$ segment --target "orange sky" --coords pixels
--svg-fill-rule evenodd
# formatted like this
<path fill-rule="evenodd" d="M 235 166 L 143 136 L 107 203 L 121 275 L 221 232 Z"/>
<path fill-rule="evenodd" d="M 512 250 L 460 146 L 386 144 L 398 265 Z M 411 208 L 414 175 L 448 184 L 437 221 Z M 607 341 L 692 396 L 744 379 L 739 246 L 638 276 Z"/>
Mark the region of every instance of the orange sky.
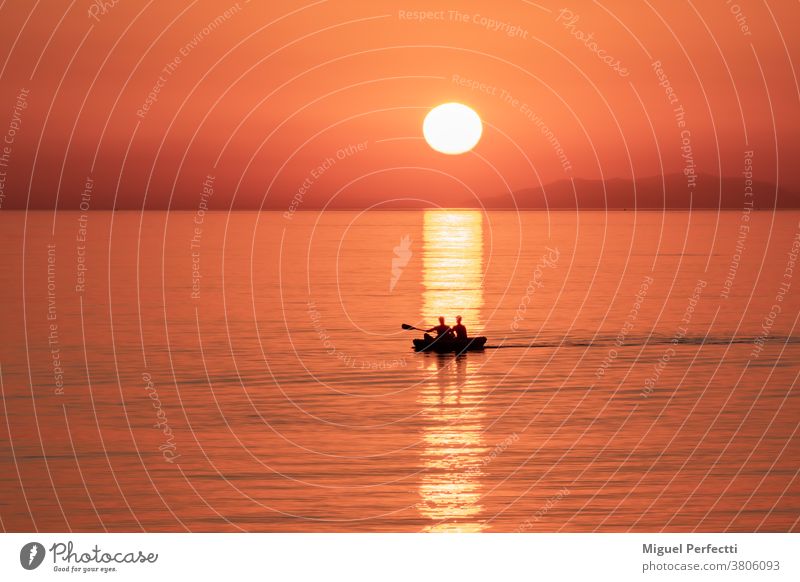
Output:
<path fill-rule="evenodd" d="M 800 11 L 796 2 L 551 2 L 382 2 L 207 2 L 107 1 L 104 8 L 91 0 L 35 2 L 7 0 L 0 10 L 0 131 L 8 140 L 0 151 L 1 208 L 78 207 L 87 177 L 93 180 L 91 207 L 156 208 L 197 208 L 206 176 L 215 176 L 211 208 L 286 208 L 300 191 L 299 210 L 333 203 L 360 207 L 405 197 L 445 205 L 570 178 L 641 177 L 684 170 L 738 177 L 744 167 L 745 151 L 752 150 L 754 178 L 800 191 L 800 170 L 797 163 L 800 97 L 794 64 L 800 56 L 796 28 Z M 431 150 L 421 139 L 421 120 L 432 105 L 455 100 L 472 106 L 485 121 L 484 136 L 473 153 L 447 157 Z"/>

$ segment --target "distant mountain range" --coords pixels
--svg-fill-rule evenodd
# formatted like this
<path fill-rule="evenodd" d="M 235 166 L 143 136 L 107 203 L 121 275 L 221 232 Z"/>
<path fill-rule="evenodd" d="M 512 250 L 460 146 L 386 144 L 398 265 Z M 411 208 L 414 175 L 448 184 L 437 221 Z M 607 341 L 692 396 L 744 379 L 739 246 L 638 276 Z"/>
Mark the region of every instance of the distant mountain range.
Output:
<path fill-rule="evenodd" d="M 560 210 L 579 209 L 641 210 L 680 209 L 720 209 L 731 210 L 744 208 L 746 202 L 753 202 L 753 209 L 789 209 L 800 208 L 800 194 L 785 187 L 777 187 L 773 184 L 757 181 L 752 183 L 753 197 L 745 196 L 745 177 L 722 177 L 706 174 L 698 174 L 694 187 L 690 191 L 685 175 L 676 173 L 663 176 L 644 177 L 635 180 L 616 178 L 605 180 L 565 179 L 550 183 L 542 187 L 520 189 L 510 193 L 481 194 L 478 203 L 472 193 L 453 193 L 426 192 L 422 197 L 430 201 L 426 204 L 415 201 L 398 199 L 381 205 L 381 209 L 404 209 L 434 207 L 460 207 L 464 208 Z M 357 210 L 369 207 L 376 202 L 370 192 L 355 192 L 338 197 L 326 208 L 342 210 Z M 324 203 L 321 198 L 304 202 L 302 209 L 317 209 Z"/>
<path fill-rule="evenodd" d="M 607 180 L 564 179 L 539 188 L 530 188 L 516 191 L 513 196 L 519 208 L 536 209 L 604 209 L 689 209 L 742 209 L 746 201 L 753 202 L 755 209 L 788 208 L 800 208 L 800 194 L 765 182 L 752 182 L 753 197 L 745 197 L 745 182 L 743 177 L 721 177 L 705 174 L 698 174 L 694 188 L 688 189 L 687 178 L 682 174 L 670 174 L 663 176 L 652 176 L 633 180 L 616 178 Z M 486 201 L 488 207 L 513 206 L 510 195 L 506 194 Z"/>

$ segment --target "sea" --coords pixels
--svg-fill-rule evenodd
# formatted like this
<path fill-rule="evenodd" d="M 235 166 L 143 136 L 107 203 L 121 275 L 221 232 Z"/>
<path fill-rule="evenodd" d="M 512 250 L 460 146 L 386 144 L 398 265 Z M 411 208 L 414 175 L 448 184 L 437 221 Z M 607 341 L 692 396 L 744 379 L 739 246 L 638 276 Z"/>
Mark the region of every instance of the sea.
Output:
<path fill-rule="evenodd" d="M 146 211 L 142 212 L 0 212 L 0 381 L 3 421 L 0 425 L 0 525 L 6 531 L 519 532 L 800 531 L 800 395 L 796 386 L 800 369 L 800 213 L 793 211 L 485 211 L 459 208 L 394 211 L 305 211 L 287 212 Z M 423 332 L 401 329 L 402 324 L 428 330 L 441 315 L 450 326 L 460 314 L 471 336 L 486 336 L 486 350 L 461 354 L 414 353 L 411 340 Z"/>

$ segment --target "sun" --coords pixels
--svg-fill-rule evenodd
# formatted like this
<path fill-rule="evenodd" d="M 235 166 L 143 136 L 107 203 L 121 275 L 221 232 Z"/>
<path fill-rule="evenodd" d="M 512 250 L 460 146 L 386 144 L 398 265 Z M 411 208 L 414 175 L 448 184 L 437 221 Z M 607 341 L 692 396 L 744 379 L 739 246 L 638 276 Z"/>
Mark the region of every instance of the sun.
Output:
<path fill-rule="evenodd" d="M 460 103 L 451 102 L 439 105 L 428 112 L 423 123 L 423 134 L 430 147 L 439 152 L 452 155 L 461 154 L 471 150 L 478 142 L 482 134 L 482 123 L 478 114 L 471 108 Z"/>

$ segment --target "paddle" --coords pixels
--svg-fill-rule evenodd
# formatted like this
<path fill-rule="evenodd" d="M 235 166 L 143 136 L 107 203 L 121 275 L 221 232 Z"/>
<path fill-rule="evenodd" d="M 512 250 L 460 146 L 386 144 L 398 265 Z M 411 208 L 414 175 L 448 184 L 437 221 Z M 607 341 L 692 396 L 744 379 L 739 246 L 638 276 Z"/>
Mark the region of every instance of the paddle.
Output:
<path fill-rule="evenodd" d="M 419 331 L 426 332 L 427 330 L 415 327 L 405 323 L 401 324 L 402 329 L 407 330 L 415 330 Z"/>

